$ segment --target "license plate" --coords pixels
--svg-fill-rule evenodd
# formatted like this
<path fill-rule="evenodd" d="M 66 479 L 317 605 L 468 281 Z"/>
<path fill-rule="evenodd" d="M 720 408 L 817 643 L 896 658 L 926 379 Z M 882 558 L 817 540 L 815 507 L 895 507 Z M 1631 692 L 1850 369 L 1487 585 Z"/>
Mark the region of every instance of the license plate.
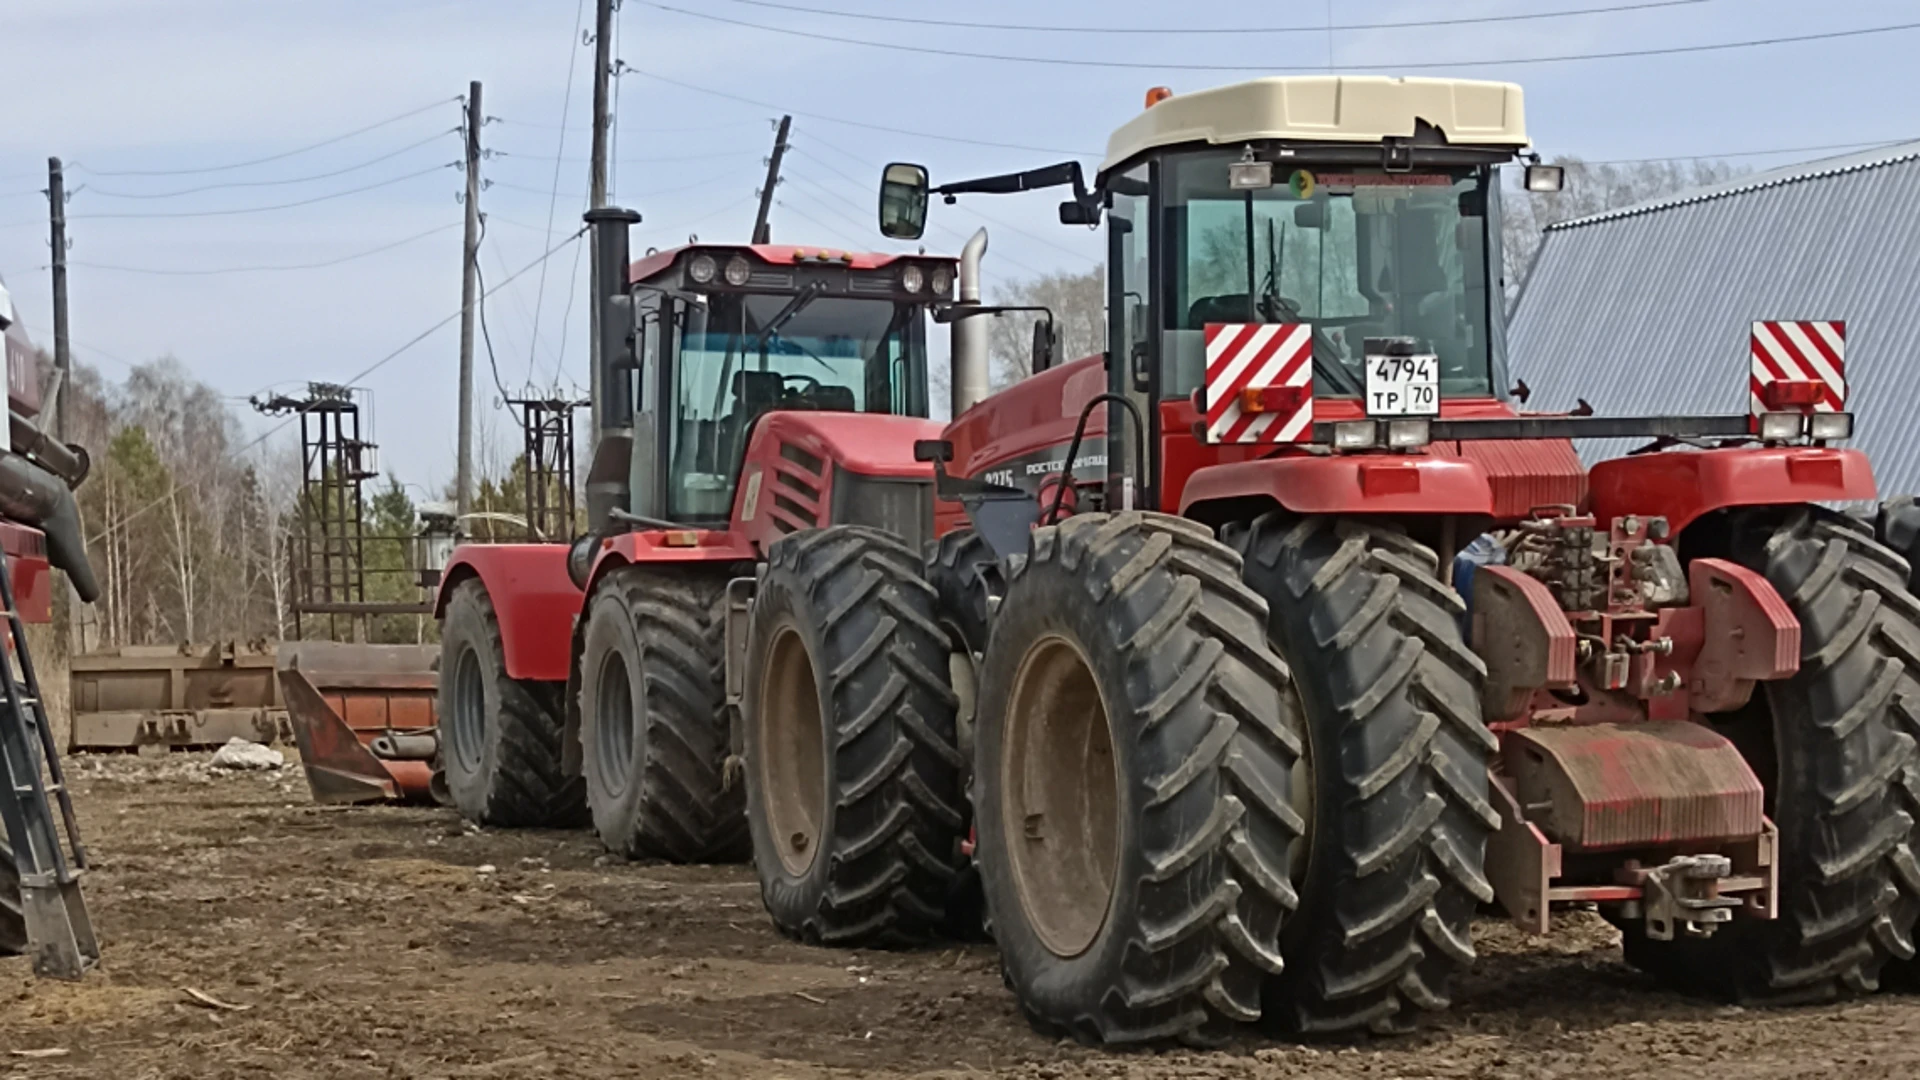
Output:
<path fill-rule="evenodd" d="M 1366 411 L 1371 416 L 1431 416 L 1439 414 L 1438 360 L 1434 354 L 1407 356 L 1374 355 L 1366 357 Z"/>

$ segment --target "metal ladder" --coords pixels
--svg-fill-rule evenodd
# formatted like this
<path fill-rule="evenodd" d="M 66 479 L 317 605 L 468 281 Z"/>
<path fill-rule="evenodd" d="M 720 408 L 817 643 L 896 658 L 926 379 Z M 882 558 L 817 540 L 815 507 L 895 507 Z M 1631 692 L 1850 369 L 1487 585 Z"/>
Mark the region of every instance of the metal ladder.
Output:
<path fill-rule="evenodd" d="M 0 784 L 0 811 L 18 871 L 26 936 L 36 975 L 75 980 L 98 961 L 99 949 L 78 881 L 88 865 L 70 797 L 14 595 L 10 556 L 0 547 L 0 604 L 4 608 L 11 655 L 0 655 L 0 763 L 4 763 L 4 784 Z M 59 822 L 53 811 L 57 801 Z M 19 675 L 13 669 L 17 656 Z"/>

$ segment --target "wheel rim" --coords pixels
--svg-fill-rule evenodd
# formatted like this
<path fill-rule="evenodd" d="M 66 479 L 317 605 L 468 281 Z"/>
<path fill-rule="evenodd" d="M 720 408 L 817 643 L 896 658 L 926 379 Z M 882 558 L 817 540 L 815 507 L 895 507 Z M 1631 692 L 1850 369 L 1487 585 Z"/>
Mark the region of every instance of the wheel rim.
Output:
<path fill-rule="evenodd" d="M 768 827 L 784 869 L 792 876 L 803 876 L 815 862 L 826 815 L 826 735 L 811 661 L 798 629 L 789 622 L 775 630 L 759 700 L 761 743 L 758 766 Z"/>
<path fill-rule="evenodd" d="M 1056 635 L 1037 641 L 1020 664 L 1005 717 L 1001 766 L 1006 803 L 1003 830 L 1019 903 L 1043 945 L 1058 957 L 1069 958 L 1087 951 L 1105 924 L 1114 894 L 1119 858 L 1119 780 L 1108 710 L 1090 665 L 1079 647 Z"/>
<path fill-rule="evenodd" d="M 596 772 L 601 785 L 610 795 L 617 796 L 625 792 L 635 741 L 635 712 L 632 689 L 625 657 L 616 649 L 602 657 L 596 677 L 593 739 L 596 752 Z"/>
<path fill-rule="evenodd" d="M 486 713 L 484 675 L 480 658 L 476 650 L 468 648 L 461 651 L 456 662 L 452 685 L 453 692 L 451 726 L 453 757 L 462 770 L 468 773 L 478 772 L 482 766 L 486 734 Z"/>

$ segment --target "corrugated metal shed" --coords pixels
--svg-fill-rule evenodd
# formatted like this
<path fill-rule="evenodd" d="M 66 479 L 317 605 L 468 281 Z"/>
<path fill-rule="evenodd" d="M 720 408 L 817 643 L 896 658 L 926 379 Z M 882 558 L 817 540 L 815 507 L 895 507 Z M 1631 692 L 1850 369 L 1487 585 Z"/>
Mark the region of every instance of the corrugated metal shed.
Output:
<path fill-rule="evenodd" d="M 1508 344 L 1511 370 L 1536 392 L 1527 408 L 1561 410 L 1585 397 L 1602 414 L 1745 412 L 1750 324 L 1756 319 L 1844 319 L 1847 324 L 1847 371 L 1858 446 L 1870 454 L 1883 494 L 1920 491 L 1920 141 L 1798 165 L 1556 225 L 1548 230 L 1510 321 Z M 1589 459 L 1620 454 L 1627 446 L 1596 444 L 1580 448 Z"/>

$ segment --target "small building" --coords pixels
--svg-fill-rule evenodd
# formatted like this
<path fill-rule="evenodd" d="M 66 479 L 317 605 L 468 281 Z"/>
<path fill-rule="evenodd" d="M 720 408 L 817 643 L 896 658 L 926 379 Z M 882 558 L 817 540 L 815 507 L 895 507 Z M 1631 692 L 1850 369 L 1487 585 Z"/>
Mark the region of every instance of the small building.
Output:
<path fill-rule="evenodd" d="M 1509 321 L 1510 370 L 1533 391 L 1526 410 L 1559 411 L 1586 399 L 1600 415 L 1739 413 L 1747 412 L 1750 326 L 1756 319 L 1845 320 L 1848 409 L 1856 416 L 1854 445 L 1869 454 L 1883 495 L 1920 492 L 1920 141 L 1786 167 L 1554 225 L 1547 230 Z M 1621 454 L 1634 444 L 1592 444 L 1580 448 L 1589 460 Z"/>

